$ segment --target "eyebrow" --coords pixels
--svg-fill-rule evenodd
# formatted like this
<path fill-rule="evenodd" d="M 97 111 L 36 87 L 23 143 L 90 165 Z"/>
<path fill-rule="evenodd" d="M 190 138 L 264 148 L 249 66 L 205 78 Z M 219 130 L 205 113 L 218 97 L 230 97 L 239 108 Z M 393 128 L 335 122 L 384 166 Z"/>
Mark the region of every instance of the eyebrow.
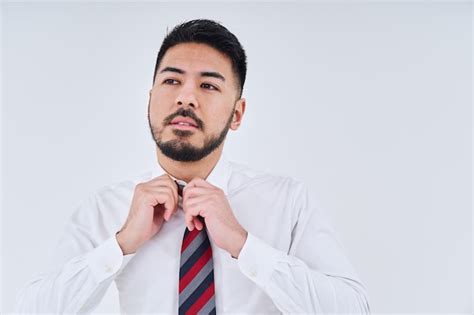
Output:
<path fill-rule="evenodd" d="M 204 72 L 200 72 L 201 77 L 213 77 L 222 80 L 224 83 L 225 81 L 225 77 L 221 74 L 217 72 L 209 71 L 202 71 Z M 186 73 L 184 70 L 174 67 L 166 67 L 159 72 L 159 73 L 168 72 L 173 72 L 181 74 L 185 74 Z"/>

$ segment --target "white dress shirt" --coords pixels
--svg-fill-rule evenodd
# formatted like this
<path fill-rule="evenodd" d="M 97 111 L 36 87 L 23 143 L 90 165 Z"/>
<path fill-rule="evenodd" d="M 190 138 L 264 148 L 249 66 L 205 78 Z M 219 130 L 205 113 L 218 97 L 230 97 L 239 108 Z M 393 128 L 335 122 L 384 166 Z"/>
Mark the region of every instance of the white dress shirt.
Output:
<path fill-rule="evenodd" d="M 215 245 L 211 238 L 214 266 L 216 313 L 261 313 L 370 313 L 366 289 L 347 258 L 327 216 L 302 182 L 289 177 L 274 175 L 255 170 L 245 165 L 232 161 L 224 153 L 206 180 L 224 191 L 238 221 L 248 232 L 248 236 L 237 260 Z M 133 254 L 123 256 L 115 236 L 126 220 L 130 208 L 135 186 L 165 173 L 158 163 L 152 170 L 116 184 L 105 186 L 84 200 L 68 221 L 51 262 L 51 270 L 40 274 L 25 285 L 18 297 L 17 312 L 91 313 L 99 303 L 110 285 L 115 282 L 119 293 L 120 307 L 122 313 L 155 313 L 178 314 L 178 289 L 181 245 L 185 228 L 184 216 L 182 208 L 167 222 L 162 227 L 160 231 Z"/>

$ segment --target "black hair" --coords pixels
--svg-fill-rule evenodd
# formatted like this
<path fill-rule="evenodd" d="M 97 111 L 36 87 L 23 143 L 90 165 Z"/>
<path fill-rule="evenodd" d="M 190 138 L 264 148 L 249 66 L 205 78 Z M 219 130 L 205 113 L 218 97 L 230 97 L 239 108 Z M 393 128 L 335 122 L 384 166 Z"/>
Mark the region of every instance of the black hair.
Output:
<path fill-rule="evenodd" d="M 162 59 L 169 48 L 181 43 L 196 43 L 207 44 L 227 56 L 231 61 L 234 74 L 238 81 L 239 93 L 239 98 L 241 97 L 245 81 L 247 65 L 246 54 L 237 37 L 226 28 L 216 21 L 205 19 L 194 19 L 175 26 L 171 32 L 166 35 L 158 53 L 153 78 L 153 86 L 154 84 L 156 75 Z"/>

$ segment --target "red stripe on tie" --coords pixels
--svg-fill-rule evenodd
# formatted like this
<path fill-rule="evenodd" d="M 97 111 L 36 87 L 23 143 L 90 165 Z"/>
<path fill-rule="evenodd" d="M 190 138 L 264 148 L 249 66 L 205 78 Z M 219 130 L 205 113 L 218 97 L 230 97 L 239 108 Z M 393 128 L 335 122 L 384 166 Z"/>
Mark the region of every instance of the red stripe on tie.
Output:
<path fill-rule="evenodd" d="M 190 231 L 186 237 L 183 241 L 181 249 L 181 253 L 183 253 L 185 250 L 197 236 L 201 231 L 197 230 L 199 229 L 194 228 L 194 230 Z"/>
<path fill-rule="evenodd" d="M 209 246 L 203 254 L 196 262 L 180 280 L 179 283 L 179 293 L 181 293 L 192 280 L 206 264 L 210 259 L 212 256 L 211 247 Z"/>
<path fill-rule="evenodd" d="M 202 294 L 196 301 L 188 310 L 185 314 L 197 314 L 204 306 L 214 295 L 214 283 L 213 281 L 210 285 Z"/>

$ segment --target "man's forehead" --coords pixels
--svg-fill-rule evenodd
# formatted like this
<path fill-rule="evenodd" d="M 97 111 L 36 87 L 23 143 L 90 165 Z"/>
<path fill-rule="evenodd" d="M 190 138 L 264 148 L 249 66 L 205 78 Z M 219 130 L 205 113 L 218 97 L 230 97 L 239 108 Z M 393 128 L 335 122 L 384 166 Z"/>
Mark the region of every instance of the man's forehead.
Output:
<path fill-rule="evenodd" d="M 199 73 L 207 71 L 222 73 L 225 78 L 229 77 L 232 72 L 231 62 L 228 57 L 217 50 L 205 44 L 187 43 L 179 44 L 168 49 L 160 63 L 159 72 L 168 67 L 172 67 L 181 69 L 188 73 Z"/>

